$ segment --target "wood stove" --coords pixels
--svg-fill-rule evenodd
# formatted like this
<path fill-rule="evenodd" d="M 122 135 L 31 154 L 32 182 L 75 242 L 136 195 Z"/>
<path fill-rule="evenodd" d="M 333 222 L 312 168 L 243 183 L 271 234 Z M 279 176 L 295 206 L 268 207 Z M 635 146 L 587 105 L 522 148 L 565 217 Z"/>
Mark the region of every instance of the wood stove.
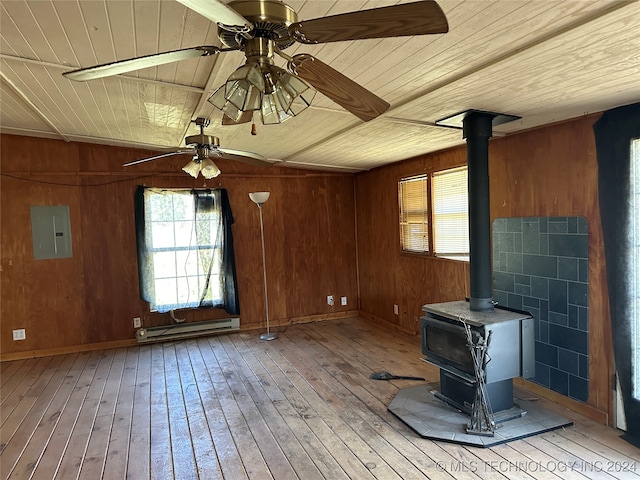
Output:
<path fill-rule="evenodd" d="M 487 446 L 572 424 L 564 418 L 551 418 L 545 413 L 537 412 L 524 423 L 520 420 L 526 412 L 513 403 L 513 377 L 534 377 L 535 355 L 534 319 L 529 313 L 497 306 L 492 298 L 492 287 L 488 155 L 488 140 L 491 136 L 493 126 L 520 118 L 514 116 L 476 110 L 470 110 L 435 122 L 439 125 L 462 129 L 467 145 L 469 210 L 470 264 L 470 296 L 469 300 L 424 305 L 421 321 L 422 350 L 425 360 L 440 367 L 440 392 L 432 392 L 426 384 L 400 390 L 389 406 L 389 410 L 423 437 L 479 446 Z M 451 405 L 471 416 L 464 432 L 456 425 Z M 494 430 L 495 424 L 512 421 L 515 429 Z M 494 412 L 489 414 L 489 424 L 477 421 L 481 412 L 485 419 L 486 406 Z M 479 368 L 478 352 L 482 352 L 482 361 Z"/>
<path fill-rule="evenodd" d="M 489 173 L 488 156 L 488 143 L 494 125 L 514 120 L 519 117 L 478 110 L 470 110 L 435 122 L 440 125 L 462 128 L 467 148 L 469 213 L 470 277 L 470 297 L 468 301 L 452 302 L 425 306 L 421 327 L 423 353 L 426 359 L 440 367 L 441 393 L 442 397 L 465 411 L 473 402 L 477 381 L 468 344 L 482 340 L 488 343 L 486 367 L 484 373 L 487 397 L 494 412 L 510 409 L 513 405 L 513 393 L 512 378 L 519 376 L 532 377 L 534 370 L 534 323 L 530 314 L 503 308 L 494 308 L 492 288 Z M 464 322 L 471 328 L 471 340 L 467 339 Z"/>
<path fill-rule="evenodd" d="M 424 305 L 423 310 L 425 314 L 421 319 L 422 352 L 425 360 L 440 368 L 440 399 L 469 414 L 473 403 L 476 383 L 472 358 L 464 325 L 469 325 L 474 344 L 488 339 L 487 358 L 484 375 L 488 401 L 494 413 L 513 408 L 513 377 L 533 378 L 535 364 L 534 345 L 534 319 L 529 313 L 502 307 L 498 307 L 490 311 L 474 311 L 469 309 L 469 303 L 464 300 L 444 303 Z"/>

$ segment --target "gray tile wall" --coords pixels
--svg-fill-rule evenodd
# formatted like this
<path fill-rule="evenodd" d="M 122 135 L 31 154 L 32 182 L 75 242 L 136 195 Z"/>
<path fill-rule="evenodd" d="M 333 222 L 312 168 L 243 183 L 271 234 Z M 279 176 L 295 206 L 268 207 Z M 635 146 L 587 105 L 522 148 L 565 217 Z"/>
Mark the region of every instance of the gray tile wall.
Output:
<path fill-rule="evenodd" d="M 494 220 L 492 241 L 493 247 L 494 288 L 493 297 L 499 304 L 529 312 L 535 317 L 536 335 L 535 349 L 536 365 L 536 375 L 533 381 L 562 394 L 586 402 L 588 394 L 588 225 L 584 217 L 531 217 L 527 218 L 503 218 Z"/>

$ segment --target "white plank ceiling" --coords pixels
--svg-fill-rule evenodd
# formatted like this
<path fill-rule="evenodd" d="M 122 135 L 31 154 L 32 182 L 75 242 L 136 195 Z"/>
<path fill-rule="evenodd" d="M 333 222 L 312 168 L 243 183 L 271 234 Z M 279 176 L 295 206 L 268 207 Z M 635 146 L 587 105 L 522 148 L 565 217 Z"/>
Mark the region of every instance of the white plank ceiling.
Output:
<path fill-rule="evenodd" d="M 198 133 L 191 120 L 201 116 L 212 119 L 206 133 L 220 137 L 222 147 L 260 153 L 268 158 L 324 170 L 360 171 L 463 143 L 461 131 L 432 126 L 437 119 L 471 108 L 519 115 L 523 119 L 496 127 L 495 134 L 505 134 L 640 101 L 640 1 L 581 0 L 438 0 L 450 24 L 447 34 L 292 46 L 285 53 L 310 53 L 391 103 L 390 110 L 366 124 L 318 92 L 310 109 L 279 125 L 257 125 L 257 135 L 251 135 L 250 125 L 221 126 L 221 113 L 205 100 L 245 60 L 241 52 L 228 52 L 88 82 L 73 82 L 61 76 L 64 71 L 149 54 L 201 45 L 220 45 L 215 24 L 173 0 L 2 0 L 0 7 L 0 128 L 5 133 L 157 149 L 184 147 L 184 135 Z M 389 0 L 289 0 L 301 20 L 404 2 Z"/>

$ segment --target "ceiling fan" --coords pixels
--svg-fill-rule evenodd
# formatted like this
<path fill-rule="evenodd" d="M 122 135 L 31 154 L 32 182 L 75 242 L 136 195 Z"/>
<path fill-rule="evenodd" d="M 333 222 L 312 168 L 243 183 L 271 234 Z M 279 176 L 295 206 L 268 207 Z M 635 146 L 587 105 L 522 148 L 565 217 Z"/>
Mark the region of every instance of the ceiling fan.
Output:
<path fill-rule="evenodd" d="M 138 160 L 124 164 L 125 167 L 175 155 L 189 154 L 194 157 L 181 169 L 196 179 L 201 173 L 207 180 L 218 176 L 221 172 L 211 159 L 210 156 L 212 154 L 220 158 L 225 158 L 256 166 L 268 166 L 273 165 L 263 156 L 255 153 L 223 148 L 220 147 L 220 141 L 218 137 L 207 135 L 204 134 L 204 128 L 210 124 L 210 119 L 198 118 L 192 122 L 199 126 L 200 130 L 199 134 L 185 137 L 185 143 L 190 149 L 183 149 Z"/>
<path fill-rule="evenodd" d="M 177 0 L 182 4 L 218 25 L 218 35 L 223 46 L 200 46 L 139 57 L 66 72 L 62 74 L 71 80 L 86 81 L 202 56 L 209 56 L 228 51 L 243 51 L 247 60 L 208 100 L 224 112 L 223 125 L 251 122 L 254 112 L 260 112 L 264 124 L 279 123 L 296 115 L 309 106 L 315 94 L 314 88 L 364 121 L 368 121 L 385 112 L 391 106 L 387 102 L 323 62 L 308 54 L 287 55 L 282 51 L 297 42 L 311 44 L 364 39 L 446 33 L 449 29 L 446 16 L 435 0 L 426 0 L 382 7 L 299 21 L 295 10 L 279 0 L 233 0 L 228 5 L 219 0 Z M 287 60 L 287 71 L 274 65 L 274 53 Z"/>

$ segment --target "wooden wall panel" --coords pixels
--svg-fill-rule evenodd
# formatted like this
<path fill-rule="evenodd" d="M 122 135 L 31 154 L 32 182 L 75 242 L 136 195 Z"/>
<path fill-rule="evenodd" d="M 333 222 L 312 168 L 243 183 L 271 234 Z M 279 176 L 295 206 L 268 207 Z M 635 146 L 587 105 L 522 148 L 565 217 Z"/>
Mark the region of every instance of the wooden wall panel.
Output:
<path fill-rule="evenodd" d="M 286 261 L 285 259 L 287 284 L 284 294 L 288 296 L 288 310 L 296 317 L 304 316 L 305 310 L 319 315 L 328 309 L 333 312 L 341 310 L 340 297 L 344 296 L 353 303 L 351 309 L 356 308 L 357 302 L 355 259 L 355 226 L 353 212 L 353 180 L 348 176 L 343 176 L 337 181 L 326 178 L 319 181 L 306 180 L 295 184 L 285 195 L 285 201 L 296 206 L 300 221 L 289 219 L 285 226 L 292 234 L 285 236 Z M 344 262 L 335 254 L 343 249 L 354 252 L 353 262 Z M 329 294 L 334 297 L 334 307 L 328 307 L 326 298 Z"/>
<path fill-rule="evenodd" d="M 264 215 L 270 314 L 273 326 L 303 318 L 354 310 L 357 296 L 353 175 L 325 173 L 278 167 L 259 168 L 224 160 L 215 160 L 224 173 L 214 180 L 192 179 L 179 170 L 190 158 L 178 156 L 123 169 L 122 164 L 152 154 L 141 150 L 4 135 L 1 139 L 1 315 L 1 355 L 134 338 L 133 317 L 142 317 L 144 326 L 171 324 L 169 314 L 149 313 L 148 304 L 139 298 L 133 199 L 135 188 L 141 184 L 166 188 L 222 187 L 228 190 L 235 221 L 233 228 L 242 328 L 264 328 L 265 310 L 258 208 L 248 197 L 249 192 L 267 190 L 272 194 L 263 211 Z M 34 261 L 32 252 L 29 209 L 31 205 L 70 205 L 73 254 L 71 259 Z M 229 317 L 225 311 L 218 309 L 179 310 L 176 315 L 189 321 Z M 338 301 L 334 307 L 326 306 L 326 294 L 347 295 L 353 303 L 344 307 Z M 11 333 L 14 328 L 26 328 L 28 340 L 13 342 Z"/>
<path fill-rule="evenodd" d="M 589 228 L 589 354 L 590 367 L 589 388 L 589 404 L 604 412 L 611 412 L 611 380 L 613 371 L 612 336 L 610 321 L 604 252 L 604 242 L 601 229 L 597 179 L 598 170 L 592 126 L 598 116 L 589 116 L 572 121 L 500 139 L 490 143 L 491 205 L 492 218 L 502 217 L 549 216 L 582 216 L 586 218 Z"/>
<path fill-rule="evenodd" d="M 562 216 L 584 216 L 589 224 L 589 251 L 590 361 L 589 404 L 602 412 L 611 412 L 611 397 L 612 349 L 603 243 L 598 202 L 597 169 L 592 125 L 598 116 L 591 116 L 564 123 L 491 140 L 489 148 L 491 203 L 491 217 Z M 461 299 L 469 295 L 469 276 L 468 263 L 402 254 L 399 245 L 397 182 L 399 178 L 466 164 L 466 147 L 461 147 L 397 163 L 356 176 L 357 235 L 361 309 L 365 316 L 407 332 L 418 333 L 417 317 L 421 316 L 421 305 L 428 303 Z M 399 316 L 393 314 L 393 302 L 400 305 Z"/>
<path fill-rule="evenodd" d="M 146 326 L 170 323 L 169 315 L 149 314 L 147 304 L 139 299 L 133 216 L 133 192 L 138 184 L 166 187 L 204 187 L 204 180 L 193 180 L 178 171 L 187 159 L 179 156 L 124 169 L 121 164 L 151 154 L 140 150 L 3 135 L 1 139 L 2 172 L 1 187 L 1 351 L 7 353 L 133 338 L 132 317 L 142 316 Z M 235 162 L 217 161 L 224 174 L 205 185 L 228 189 L 235 219 L 234 234 L 243 329 L 264 326 L 264 306 L 258 208 L 247 198 L 250 191 L 270 190 L 272 194 L 264 209 L 270 315 L 273 325 L 299 318 L 351 310 L 358 306 L 363 314 L 403 331 L 417 333 L 422 304 L 463 298 L 469 291 L 468 263 L 402 254 L 399 246 L 397 180 L 402 177 L 466 164 L 466 149 L 461 147 L 402 162 L 354 176 L 348 175 L 323 174 L 276 167 L 260 169 Z M 490 141 L 491 217 L 581 215 L 588 219 L 590 230 L 590 406 L 610 412 L 611 337 L 597 191 L 597 171 L 592 127 L 595 117 L 585 118 Z M 31 247 L 29 205 L 70 205 L 74 259 L 34 262 Z M 189 321 L 225 317 L 225 311 L 207 309 L 177 312 Z M 12 342 L 11 329 L 27 328 L 26 342 Z M 325 304 L 329 293 L 337 299 L 334 308 Z M 341 307 L 339 297 L 345 295 L 350 303 Z M 393 303 L 399 304 L 399 316 L 393 315 Z"/>
<path fill-rule="evenodd" d="M 2 178 L 2 265 L 1 279 L 2 297 L 2 319 L 1 323 L 2 353 L 12 346 L 3 340 L 12 338 L 12 329 L 25 328 L 28 336 L 20 345 L 26 349 L 34 349 L 51 341 L 51 331 L 63 334 L 67 341 L 77 344 L 84 341 L 83 333 L 73 326 L 83 310 L 84 285 L 78 281 L 82 276 L 82 264 L 78 261 L 82 256 L 82 233 L 77 227 L 80 222 L 80 189 L 50 185 L 46 183 L 28 183 L 12 178 Z M 30 206 L 69 205 L 72 232 L 72 246 L 73 258 L 54 260 L 34 260 L 33 255 L 30 218 Z M 38 175 L 33 177 L 34 182 L 46 182 L 50 178 Z"/>
<path fill-rule="evenodd" d="M 468 263 L 412 254 L 402 254 L 400 244 L 398 197 L 397 183 L 400 178 L 462 165 L 466 164 L 466 153 L 464 149 L 456 149 L 398 163 L 356 176 L 356 191 L 358 258 L 360 282 L 360 306 L 362 310 L 406 332 L 416 334 L 419 330 L 418 320 L 422 313 L 422 304 L 459 299 L 468 294 Z M 393 313 L 393 304 L 400 306 L 398 316 Z"/>

